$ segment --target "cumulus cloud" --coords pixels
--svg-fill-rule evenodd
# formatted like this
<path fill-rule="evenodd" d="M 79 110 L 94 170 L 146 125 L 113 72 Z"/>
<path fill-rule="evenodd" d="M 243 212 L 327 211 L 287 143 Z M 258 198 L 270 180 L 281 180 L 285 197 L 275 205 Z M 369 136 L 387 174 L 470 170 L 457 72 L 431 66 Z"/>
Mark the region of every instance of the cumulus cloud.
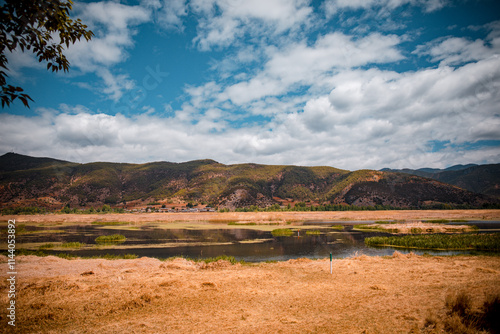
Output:
<path fill-rule="evenodd" d="M 473 40 L 462 37 L 456 37 L 452 36 L 439 38 L 424 45 L 418 46 L 414 53 L 423 56 L 429 56 L 432 62 L 439 62 L 443 65 L 458 65 L 463 63 L 485 59 L 491 57 L 500 53 L 500 21 L 495 21 L 481 28 L 487 29 L 490 32 L 484 40 L 480 39 Z"/>
<path fill-rule="evenodd" d="M 188 8 L 186 0 L 144 0 L 140 3 L 143 7 L 151 9 L 153 13 L 155 21 L 161 27 L 168 30 L 172 30 L 180 32 L 184 30 L 183 18 L 188 15 Z"/>
<path fill-rule="evenodd" d="M 451 2 L 447 0 L 328 0 L 323 5 L 325 9 L 327 16 L 331 16 L 336 14 L 341 11 L 352 10 L 360 10 L 358 9 L 369 10 L 379 9 L 386 10 L 393 10 L 399 7 L 407 5 L 418 6 L 422 7 L 425 12 L 430 12 L 438 10 L 449 4 Z"/>
<path fill-rule="evenodd" d="M 273 96 L 285 94 L 297 87 L 321 85 L 323 80 L 329 80 L 328 76 L 342 68 L 347 68 L 363 66 L 368 64 L 394 62 L 403 58 L 397 47 L 401 40 L 396 36 L 385 36 L 375 32 L 363 38 L 356 39 L 341 33 L 332 33 L 321 37 L 311 46 L 304 41 L 292 44 L 282 50 L 274 50 L 270 52 L 270 58 L 261 72 L 248 80 L 237 83 L 227 88 L 221 98 L 227 98 L 237 105 L 241 105 L 266 96 Z"/>
<path fill-rule="evenodd" d="M 0 114 L 0 150 L 7 151 L 22 146 L 24 154 L 43 155 L 81 162 L 98 160 L 138 162 L 162 160 L 173 161 L 184 161 L 209 157 L 224 163 L 251 162 L 271 164 L 326 165 L 349 169 L 393 167 L 398 168 L 441 167 L 461 163 L 496 163 L 500 157 L 498 149 L 482 142 L 500 140 L 500 115 L 497 107 L 500 103 L 500 57 L 496 56 L 457 68 L 442 66 L 437 68 L 401 73 L 376 69 L 344 69 L 331 76 L 335 87 L 329 94 L 309 98 L 302 109 L 277 114 L 264 124 L 233 127 L 227 122 L 230 118 L 220 103 L 221 108 L 214 107 L 218 102 L 212 99 L 211 106 L 202 113 L 188 103 L 171 117 L 159 117 L 148 113 L 134 116 L 110 115 L 92 112 L 86 108 L 63 106 L 57 111 L 41 111 L 37 118 Z M 191 87 L 191 95 L 199 97 L 198 103 L 202 104 L 207 90 L 220 91 L 220 87 L 212 83 L 203 88 Z M 15 126 L 16 132 L 8 131 Z"/>
<path fill-rule="evenodd" d="M 308 5 L 308 1 L 302 0 L 256 0 L 251 2 L 243 0 L 192 0 L 189 5 L 193 12 L 200 17 L 198 25 L 198 35 L 194 40 L 195 44 L 202 50 L 209 50 L 215 47 L 225 47 L 231 45 L 238 38 L 248 35 L 262 39 L 270 35 L 278 35 L 284 32 L 296 31 L 308 23 L 312 10 Z"/>
<path fill-rule="evenodd" d="M 94 73 L 102 79 L 103 87 L 98 87 L 97 90 L 104 93 L 111 99 L 116 101 L 120 99 L 126 91 L 132 89 L 134 85 L 128 75 L 124 74 L 116 75 L 112 74 L 111 67 L 126 60 L 128 56 L 127 49 L 134 46 L 133 36 L 136 32 L 134 28 L 139 25 L 150 20 L 150 11 L 142 6 L 129 6 L 114 2 L 93 2 L 91 3 L 76 3 L 75 8 L 75 13 L 95 34 L 91 41 L 78 41 L 66 50 L 66 55 L 72 67 L 76 68 L 85 73 Z"/>
<path fill-rule="evenodd" d="M 93 110 L 80 106 L 61 105 L 57 110 L 38 109 L 36 117 L 0 114 L 0 150 L 42 156 L 49 156 L 79 162 L 98 161 L 141 162 L 161 160 L 176 161 L 210 158 L 226 163 L 253 162 L 271 164 L 326 165 L 353 170 L 362 168 L 445 167 L 457 163 L 498 163 L 500 153 L 494 145 L 500 141 L 500 55 L 500 22 L 494 22 L 476 29 L 486 29 L 486 38 L 478 39 L 456 36 L 442 37 L 405 51 L 408 37 L 370 29 L 363 31 L 317 30 L 315 34 L 300 34 L 315 24 L 311 3 L 304 0 L 231 1 L 227 0 L 144 0 L 140 6 L 128 6 L 113 2 L 78 4 L 81 17 L 99 32 L 90 44 L 78 44 L 68 50 L 73 64 L 83 72 L 94 73 L 103 82 L 98 90 L 113 100 L 123 102 L 129 109 L 137 96 L 132 94 L 127 102 L 123 95 L 138 88 L 126 71 L 115 68 L 128 57 L 127 51 L 134 46 L 135 29 L 141 24 L 153 19 L 163 28 L 183 31 L 185 17 L 197 17 L 195 45 L 205 51 L 229 46 L 221 60 L 210 63 L 214 75 L 198 84 L 185 85 L 180 107 L 174 107 L 167 101 L 163 104 L 167 113 L 161 117 L 154 111 L 162 108 L 148 100 L 140 115 L 127 114 L 122 110 Z M 442 0 L 330 0 L 322 7 L 332 17 L 344 11 L 361 10 L 378 15 L 403 6 L 420 6 L 424 12 L 436 11 L 449 3 Z M 436 66 L 408 71 L 389 70 L 396 63 L 414 61 L 421 57 L 430 60 Z M 103 14 L 111 9 L 115 12 L 108 17 Z"/>

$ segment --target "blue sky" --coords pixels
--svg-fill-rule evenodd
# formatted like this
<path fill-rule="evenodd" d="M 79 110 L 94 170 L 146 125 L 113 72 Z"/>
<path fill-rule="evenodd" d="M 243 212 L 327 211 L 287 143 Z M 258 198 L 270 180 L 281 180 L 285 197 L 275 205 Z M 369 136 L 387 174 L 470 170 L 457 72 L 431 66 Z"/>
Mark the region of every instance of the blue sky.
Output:
<path fill-rule="evenodd" d="M 91 42 L 78 42 L 65 50 L 72 67 L 68 73 L 51 73 L 30 54 L 18 52 L 8 55 L 11 84 L 21 85 L 35 101 L 28 110 L 18 102 L 0 113 L 0 155 L 10 151 L 36 156 L 46 156 L 78 162 L 105 161 L 121 162 L 184 161 L 209 158 L 227 164 L 250 162 L 267 164 L 324 165 L 351 170 L 360 169 L 446 167 L 456 164 L 500 163 L 500 2 L 491 0 L 327 0 L 323 1 L 289 0 L 146 0 L 130 1 L 74 2 L 73 16 L 81 18 L 96 34 Z"/>

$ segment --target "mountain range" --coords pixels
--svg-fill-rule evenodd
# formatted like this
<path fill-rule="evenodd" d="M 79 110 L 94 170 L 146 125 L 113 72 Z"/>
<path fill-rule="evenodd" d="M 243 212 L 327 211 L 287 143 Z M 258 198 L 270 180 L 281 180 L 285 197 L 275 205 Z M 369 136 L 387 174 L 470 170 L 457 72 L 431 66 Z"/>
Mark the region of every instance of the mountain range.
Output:
<path fill-rule="evenodd" d="M 37 158 L 14 153 L 8 153 L 0 157 L 0 207 L 35 206 L 56 209 L 68 205 L 72 207 L 91 207 L 103 205 L 122 206 L 134 201 L 171 203 L 196 202 L 224 208 L 248 207 L 253 205 L 264 207 L 276 204 L 303 202 L 314 204 L 332 204 L 362 206 L 380 206 L 397 208 L 468 207 L 480 207 L 490 204 L 499 204 L 499 165 L 469 165 L 443 170 L 430 169 L 408 170 L 367 170 L 349 171 L 326 166 L 310 167 L 283 165 L 264 165 L 251 163 L 230 165 L 225 165 L 212 160 L 199 160 L 181 163 L 155 162 L 141 164 L 97 162 L 83 164 L 49 158 Z"/>
<path fill-rule="evenodd" d="M 386 168 L 381 170 L 388 172 L 397 172 L 421 176 L 457 186 L 470 191 L 498 198 L 500 198 L 500 164 L 493 164 L 483 165 L 470 164 L 466 165 L 457 165 L 444 169 L 420 168 L 422 169 L 390 169 Z"/>

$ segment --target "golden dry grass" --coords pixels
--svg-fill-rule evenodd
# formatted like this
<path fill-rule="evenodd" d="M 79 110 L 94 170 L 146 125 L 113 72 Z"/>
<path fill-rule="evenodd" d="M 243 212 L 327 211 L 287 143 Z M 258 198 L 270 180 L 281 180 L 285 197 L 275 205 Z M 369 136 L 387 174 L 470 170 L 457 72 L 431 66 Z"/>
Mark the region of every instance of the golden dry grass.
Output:
<path fill-rule="evenodd" d="M 215 212 L 197 213 L 137 213 L 115 214 L 57 214 L 35 215 L 2 216 L 0 220 L 16 219 L 18 223 L 30 222 L 51 225 L 59 223 L 91 223 L 95 221 L 110 222 L 129 222 L 133 224 L 138 224 L 152 222 L 219 222 L 225 224 L 232 221 L 244 222 L 254 222 L 258 224 L 295 222 L 300 221 L 337 221 L 360 220 L 398 220 L 469 219 L 500 220 L 500 210 L 392 210 L 390 211 L 341 211 L 319 212 L 233 212 L 219 213 Z"/>
<path fill-rule="evenodd" d="M 417 222 L 402 223 L 390 224 L 371 224 L 368 226 L 372 229 L 376 229 L 392 231 L 397 231 L 394 233 L 409 234 L 414 233 L 416 230 L 419 233 L 430 233 L 469 232 L 474 231 L 474 228 L 472 226 L 464 225 L 453 225 L 453 226 L 441 224 L 425 223 L 417 221 Z"/>
<path fill-rule="evenodd" d="M 424 257 L 397 253 L 389 258 L 361 256 L 334 261 L 334 274 L 330 275 L 328 260 L 312 260 L 302 259 L 270 264 L 246 265 L 232 265 L 224 261 L 208 264 L 200 264 L 181 259 L 163 262 L 149 258 L 130 260 L 110 260 L 92 259 L 66 260 L 54 257 L 37 258 L 32 256 L 18 257 L 18 287 L 17 332 L 24 333 L 411 333 L 420 333 L 431 316 L 437 323 L 446 315 L 445 300 L 450 291 L 465 291 L 473 298 L 472 303 L 477 306 L 487 294 L 500 293 L 500 259 L 495 257 Z M 6 287 L 5 273 L 0 273 L 2 292 Z M 5 311 L 7 296 L 2 294 L 0 308 Z M 2 310 L 2 322 L 7 321 Z"/>

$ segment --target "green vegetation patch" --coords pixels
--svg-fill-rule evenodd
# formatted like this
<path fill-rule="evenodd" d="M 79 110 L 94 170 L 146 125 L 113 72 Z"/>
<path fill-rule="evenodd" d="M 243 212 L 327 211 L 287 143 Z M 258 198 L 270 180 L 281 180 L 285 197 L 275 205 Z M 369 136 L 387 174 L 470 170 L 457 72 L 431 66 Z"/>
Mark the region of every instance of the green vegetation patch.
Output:
<path fill-rule="evenodd" d="M 254 226 L 258 224 L 254 222 L 252 222 L 240 223 L 236 222 L 229 222 L 227 225 L 245 226 Z"/>
<path fill-rule="evenodd" d="M 36 230 L 34 231 L 27 231 L 23 233 L 26 234 L 53 234 L 60 233 L 64 233 L 67 231 L 61 230 Z"/>
<path fill-rule="evenodd" d="M 234 256 L 222 255 L 215 257 L 201 258 L 195 259 L 183 256 L 176 256 L 165 259 L 165 261 L 169 261 L 173 260 L 177 258 L 182 258 L 187 260 L 188 261 L 198 262 L 197 263 L 203 262 L 207 264 L 219 261 L 220 260 L 227 261 L 231 263 L 232 264 L 238 264 L 236 263 L 244 264 L 248 264 L 246 261 L 242 260 L 238 261 Z"/>
<path fill-rule="evenodd" d="M 118 255 L 112 254 L 104 254 L 102 255 L 98 255 L 90 257 L 90 259 L 106 259 L 110 260 L 119 259 L 135 259 L 139 257 L 135 254 L 122 254 Z"/>
<path fill-rule="evenodd" d="M 47 253 L 42 250 L 30 250 L 22 248 L 16 250 L 16 256 L 28 255 L 39 256 L 37 257 L 55 256 L 61 258 L 70 260 L 78 258 L 91 259 L 107 259 L 111 260 L 118 259 L 135 259 L 139 257 L 135 254 L 125 254 L 115 255 L 107 254 L 99 255 L 88 257 L 83 256 L 79 257 L 75 255 L 67 253 Z M 2 252 L 3 255 L 7 255 L 7 252 Z"/>
<path fill-rule="evenodd" d="M 95 242 L 98 244 L 118 244 L 122 243 L 126 241 L 126 237 L 124 235 L 118 234 L 114 234 L 112 235 L 100 236 L 95 239 Z"/>
<path fill-rule="evenodd" d="M 342 225 L 333 225 L 335 226 L 331 226 L 331 229 L 337 230 L 341 231 L 344 230 L 344 226 Z"/>
<path fill-rule="evenodd" d="M 378 232 L 394 233 L 398 233 L 398 229 L 387 229 L 381 228 L 378 226 L 374 224 L 362 224 L 360 225 L 356 225 L 352 228 L 355 230 L 367 231 Z"/>
<path fill-rule="evenodd" d="M 51 243 L 48 243 L 44 244 L 40 246 L 39 247 L 40 250 L 46 249 L 50 249 L 55 247 L 55 244 Z"/>
<path fill-rule="evenodd" d="M 104 221 L 95 221 L 91 223 L 92 225 L 109 226 L 127 225 L 130 224 L 129 222 L 113 221 L 108 222 Z"/>
<path fill-rule="evenodd" d="M 220 255 L 221 256 L 205 258 L 200 260 L 196 260 L 199 262 L 204 262 L 208 264 L 209 263 L 216 262 L 220 260 L 222 260 L 230 262 L 231 264 L 242 263 L 242 261 L 237 261 L 234 256 Z"/>
<path fill-rule="evenodd" d="M 80 248 L 86 245 L 84 243 L 76 242 L 68 242 L 66 243 L 61 244 L 61 247 L 66 248 Z"/>
<path fill-rule="evenodd" d="M 483 251 L 500 252 L 500 233 L 491 233 L 486 234 L 456 234 L 452 235 L 444 234 L 418 235 L 393 236 L 389 237 L 373 237 L 365 239 L 365 244 L 369 246 L 386 246 L 421 249 L 450 250 L 470 250 Z"/>
<path fill-rule="evenodd" d="M 321 233 L 321 231 L 317 230 L 307 230 L 306 233 L 306 235 L 320 235 Z"/>
<path fill-rule="evenodd" d="M 288 237 L 293 235 L 295 233 L 290 229 L 287 228 L 283 229 L 275 229 L 271 231 L 272 235 L 275 237 L 287 236 Z"/>

